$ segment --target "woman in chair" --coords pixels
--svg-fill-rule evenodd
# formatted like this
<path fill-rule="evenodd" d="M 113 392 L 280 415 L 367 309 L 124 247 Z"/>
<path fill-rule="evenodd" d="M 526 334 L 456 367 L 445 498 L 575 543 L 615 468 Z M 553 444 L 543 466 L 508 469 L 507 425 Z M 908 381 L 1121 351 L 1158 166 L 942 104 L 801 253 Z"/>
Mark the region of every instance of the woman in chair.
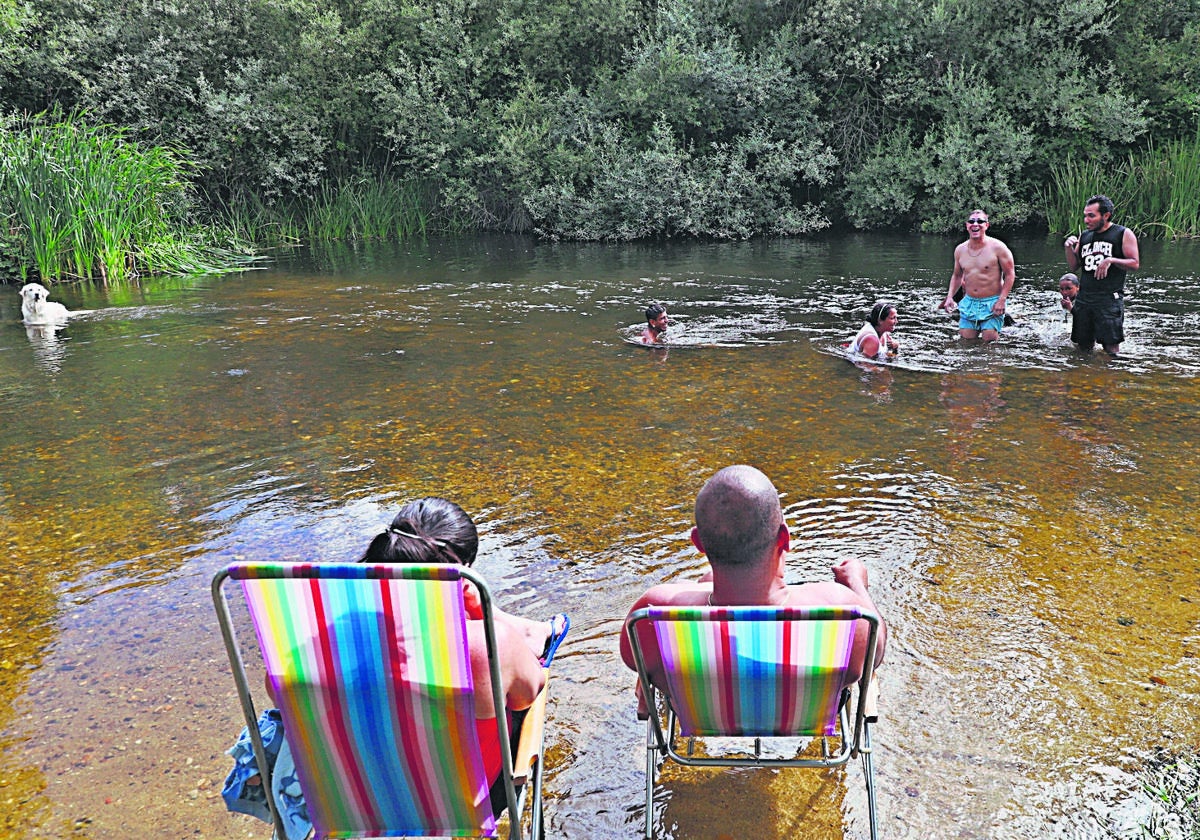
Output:
<path fill-rule="evenodd" d="M 451 563 L 471 567 L 478 552 L 478 534 L 475 524 L 459 505 L 439 497 L 426 497 L 404 504 L 387 529 L 373 539 L 359 562 L 368 563 Z M 570 623 L 562 613 L 549 622 L 536 621 L 508 614 L 493 606 L 493 613 L 511 743 L 516 744 L 526 711 L 546 683 L 543 662 L 548 662 Z M 478 733 L 486 771 L 491 782 L 492 812 L 498 815 L 507 805 L 501 777 L 502 757 L 494 720 L 498 713 L 494 708 L 481 602 L 474 586 L 464 580 L 464 601 L 467 614 Z"/>
<path fill-rule="evenodd" d="M 427 497 L 406 504 L 395 516 L 390 526 L 372 540 L 359 563 L 445 563 L 472 566 L 478 550 L 478 534 L 472 519 L 457 505 L 443 498 Z M 545 669 L 570 625 L 565 613 L 557 615 L 549 622 L 540 622 L 514 616 L 492 607 L 510 741 L 515 751 L 526 713 L 546 683 Z M 490 801 L 493 814 L 498 817 L 508 805 L 502 778 L 502 754 L 497 728 L 481 600 L 473 584 L 463 581 L 477 730 L 485 771 L 490 782 Z M 287 808 L 296 813 L 296 825 L 309 823 L 298 783 Z M 242 786 L 258 785 L 256 768 L 253 775 L 240 776 Z M 276 701 L 269 674 L 265 678 L 267 693 Z M 287 763 L 292 761 L 288 750 Z"/>

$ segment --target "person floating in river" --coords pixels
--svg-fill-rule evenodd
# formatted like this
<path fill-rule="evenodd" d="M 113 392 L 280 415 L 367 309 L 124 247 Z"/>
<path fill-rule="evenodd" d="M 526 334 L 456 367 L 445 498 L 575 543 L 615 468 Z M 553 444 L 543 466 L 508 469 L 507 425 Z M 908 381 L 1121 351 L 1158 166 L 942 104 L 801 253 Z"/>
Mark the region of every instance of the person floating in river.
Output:
<path fill-rule="evenodd" d="M 852 341 L 848 349 L 851 356 L 861 356 L 871 359 L 882 361 L 892 358 L 899 352 L 899 344 L 892 336 L 898 321 L 898 315 L 895 305 L 885 302 L 879 302 L 872 307 L 866 322 Z"/>
<path fill-rule="evenodd" d="M 642 344 L 656 344 L 665 342 L 665 336 L 668 326 L 668 317 L 665 307 L 657 302 L 648 306 L 644 312 L 647 324 L 641 336 Z"/>

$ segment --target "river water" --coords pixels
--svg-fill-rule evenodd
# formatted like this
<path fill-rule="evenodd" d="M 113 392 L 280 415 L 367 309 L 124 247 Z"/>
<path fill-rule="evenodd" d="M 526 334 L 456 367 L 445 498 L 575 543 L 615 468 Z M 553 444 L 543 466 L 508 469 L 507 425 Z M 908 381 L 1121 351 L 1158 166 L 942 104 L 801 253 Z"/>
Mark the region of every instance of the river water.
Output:
<path fill-rule="evenodd" d="M 687 541 L 695 492 L 715 469 L 740 461 L 760 466 L 779 486 L 793 535 L 791 580 L 828 579 L 831 561 L 859 554 L 892 634 L 884 670 L 876 763 L 883 838 L 1078 838 L 1131 836 L 1149 813 L 1139 774 L 1161 757 L 1199 746 L 1200 596 L 1196 518 L 1200 429 L 1200 245 L 1143 243 L 1143 268 L 1132 281 L 1123 357 L 1082 356 L 1069 345 L 1055 290 L 1062 267 L 1058 241 L 1013 239 L 1019 280 L 1010 305 L 1021 321 L 992 346 L 963 343 L 936 305 L 944 295 L 954 241 L 933 237 L 848 237 L 734 244 L 586 245 L 491 237 L 295 255 L 266 270 L 198 281 L 149 282 L 133 290 L 56 287 L 54 297 L 85 312 L 60 331 L 39 335 L 20 326 L 16 288 L 0 289 L 0 536 L 6 547 L 0 570 L 0 834 L 13 837 L 269 837 L 266 824 L 224 812 L 219 793 L 240 714 L 208 597 L 210 576 L 233 559 L 353 560 L 405 499 L 436 493 L 460 502 L 483 531 L 479 568 L 509 610 L 537 617 L 567 610 L 575 625 L 556 662 L 549 721 L 548 833 L 557 838 L 637 838 L 642 827 L 644 740 L 616 640 L 627 605 L 651 584 L 699 574 L 705 565 Z M 670 838 L 866 837 L 865 798 L 857 765 L 843 771 L 667 773 L 655 818 Z M 900 364 L 868 370 L 838 356 L 877 298 L 899 305 Z M 648 301 L 664 301 L 673 319 L 665 351 L 628 344 Z"/>

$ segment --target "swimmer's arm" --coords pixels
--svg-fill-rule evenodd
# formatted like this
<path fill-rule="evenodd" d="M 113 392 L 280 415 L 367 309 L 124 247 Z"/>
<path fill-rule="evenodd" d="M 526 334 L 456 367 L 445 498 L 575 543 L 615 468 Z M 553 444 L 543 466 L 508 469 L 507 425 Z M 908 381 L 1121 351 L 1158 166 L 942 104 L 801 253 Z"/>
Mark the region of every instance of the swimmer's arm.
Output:
<path fill-rule="evenodd" d="M 952 313 L 957 306 L 954 299 L 956 292 L 963 286 L 964 272 L 960 262 L 960 254 L 963 246 L 959 245 L 955 250 L 954 255 L 954 266 L 945 300 L 937 308 L 945 310 Z"/>
<path fill-rule="evenodd" d="M 865 337 L 860 346 L 862 354 L 870 358 L 874 358 L 878 357 L 881 348 L 879 339 L 872 336 Z"/>
<path fill-rule="evenodd" d="M 1005 301 L 1010 293 L 1015 283 L 1015 261 L 1011 251 L 1007 246 L 1002 246 L 1001 253 L 999 259 L 999 264 L 1002 274 L 1001 288 L 999 297 L 1001 302 Z"/>

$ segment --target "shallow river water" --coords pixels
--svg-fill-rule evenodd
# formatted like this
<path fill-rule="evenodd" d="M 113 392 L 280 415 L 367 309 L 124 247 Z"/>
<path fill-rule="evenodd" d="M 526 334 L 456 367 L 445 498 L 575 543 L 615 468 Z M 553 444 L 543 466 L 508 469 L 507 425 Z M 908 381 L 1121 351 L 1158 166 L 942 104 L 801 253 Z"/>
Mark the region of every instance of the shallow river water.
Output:
<path fill-rule="evenodd" d="M 208 595 L 213 572 L 235 559 L 353 560 L 403 500 L 434 493 L 459 501 L 481 524 L 480 570 L 510 610 L 533 616 L 569 611 L 575 625 L 556 662 L 549 716 L 548 836 L 571 838 L 637 838 L 643 817 L 644 741 L 616 640 L 628 604 L 651 584 L 699 574 L 705 565 L 687 540 L 694 494 L 715 469 L 740 461 L 761 467 L 779 486 L 793 535 L 792 581 L 823 579 L 841 555 L 865 558 L 875 599 L 892 628 L 875 747 L 882 838 L 1092 838 L 1133 836 L 1150 807 L 1139 782 L 1146 766 L 1199 744 L 1200 568 L 1195 500 L 1200 497 L 1200 246 L 1143 243 L 1143 268 L 1131 282 L 1124 356 L 1081 356 L 1069 343 L 1054 289 L 1062 267 L 1058 241 L 1012 240 L 1020 278 L 1011 304 L 1020 321 L 993 347 L 962 343 L 937 305 L 946 290 L 953 240 L 924 237 L 833 237 L 821 240 L 640 246 L 548 244 L 517 238 L 484 238 L 300 255 L 266 270 L 200 281 L 148 283 L 134 290 L 56 287 L 54 297 L 84 312 L 61 331 L 41 335 L 20 326 L 16 287 L 0 289 L 0 586 L 0 835 L 12 837 L 269 837 L 266 824 L 225 812 L 219 794 L 240 715 Z M 858 765 L 842 771 L 667 773 L 654 817 L 669 838 L 865 838 L 865 802 Z M 898 302 L 903 351 L 896 367 L 859 368 L 838 355 L 877 298 Z M 630 345 L 650 300 L 664 301 L 673 320 L 667 350 Z"/>

